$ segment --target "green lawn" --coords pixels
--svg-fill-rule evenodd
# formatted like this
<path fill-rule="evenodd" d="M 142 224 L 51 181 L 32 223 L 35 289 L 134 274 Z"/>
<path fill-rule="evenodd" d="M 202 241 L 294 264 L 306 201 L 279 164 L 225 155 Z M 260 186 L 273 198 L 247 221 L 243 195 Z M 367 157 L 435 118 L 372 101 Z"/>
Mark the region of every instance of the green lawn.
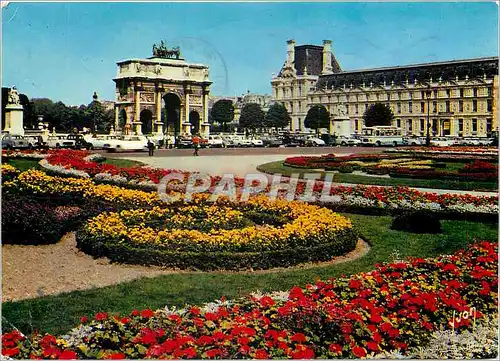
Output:
<path fill-rule="evenodd" d="M 19 158 L 17 159 L 7 159 L 6 163 L 11 165 L 21 171 L 25 171 L 29 169 L 42 169 L 42 168 L 39 164 L 40 160 L 32 159 L 25 159 Z"/>
<path fill-rule="evenodd" d="M 9 164 L 15 167 L 21 171 L 25 171 L 32 168 L 37 169 L 42 169 L 39 164 L 40 160 L 32 159 L 25 159 L 19 158 L 17 159 L 11 159 L 7 160 L 7 164 Z M 142 162 L 124 159 L 114 158 L 107 158 L 101 163 L 114 165 L 118 167 L 129 167 L 140 166 L 144 165 Z"/>
<path fill-rule="evenodd" d="M 394 186 L 404 186 L 425 188 L 446 189 L 459 190 L 494 191 L 498 190 L 498 182 L 478 181 L 471 182 L 454 180 L 424 179 L 398 178 L 384 178 L 380 177 L 359 175 L 347 173 L 334 173 L 333 182 L 371 185 Z M 324 171 L 316 171 L 309 169 L 291 167 L 283 164 L 283 161 L 277 161 L 273 162 L 267 163 L 258 166 L 257 169 L 262 172 L 270 174 L 279 173 L 286 176 L 290 176 L 291 174 L 298 173 L 300 177 L 307 173 L 320 173 L 322 178 L 326 175 Z"/>
<path fill-rule="evenodd" d="M 130 160 L 118 158 L 107 158 L 101 163 L 107 164 L 114 165 L 118 167 L 125 168 L 144 165 L 144 163 L 137 161 Z"/>
<path fill-rule="evenodd" d="M 229 298 L 241 296 L 256 290 L 286 290 L 295 285 L 301 285 L 343 274 L 351 274 L 373 269 L 375 263 L 391 260 L 391 255 L 396 249 L 402 257 L 411 256 L 431 257 L 443 253 L 450 253 L 465 246 L 475 239 L 496 241 L 498 237 L 497 224 L 486 224 L 462 221 L 442 221 L 444 233 L 436 235 L 420 235 L 390 230 L 391 217 L 384 217 L 349 214 L 362 237 L 370 242 L 372 247 L 368 254 L 357 260 L 341 264 L 304 269 L 299 268 L 267 273 L 231 273 L 227 272 L 211 273 L 183 273 L 142 279 L 113 286 L 85 291 L 77 291 L 56 296 L 50 296 L 17 302 L 7 302 L 2 305 L 3 326 L 4 330 L 12 324 L 23 332 L 30 333 L 35 329 L 45 332 L 60 334 L 67 331 L 79 322 L 79 318 L 84 315 L 91 316 L 100 311 L 127 313 L 134 309 L 157 309 L 166 305 L 173 306 L 182 306 L 186 304 L 198 304 L 218 299 L 223 295 Z M 45 275 L 50 278 L 50 269 Z"/>

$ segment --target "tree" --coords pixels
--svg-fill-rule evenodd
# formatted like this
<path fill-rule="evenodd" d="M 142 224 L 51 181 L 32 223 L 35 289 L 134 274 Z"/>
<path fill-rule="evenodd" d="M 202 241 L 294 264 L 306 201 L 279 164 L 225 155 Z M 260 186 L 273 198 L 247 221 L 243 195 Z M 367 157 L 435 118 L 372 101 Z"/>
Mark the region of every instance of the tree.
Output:
<path fill-rule="evenodd" d="M 100 132 L 105 132 L 109 131 L 110 127 L 113 122 L 113 115 L 111 111 L 107 111 L 103 108 L 101 103 L 97 100 L 93 100 L 88 106 L 85 111 L 85 115 L 90 121 L 90 130 Z"/>
<path fill-rule="evenodd" d="M 363 119 L 366 127 L 379 126 L 384 126 L 391 125 L 394 115 L 392 111 L 389 107 L 384 104 L 380 103 L 376 103 L 368 107 L 363 116 Z"/>
<path fill-rule="evenodd" d="M 225 131 L 228 122 L 229 124 L 234 118 L 234 106 L 232 101 L 227 99 L 221 99 L 214 103 L 212 107 L 209 115 L 209 119 L 211 123 L 215 122 L 221 125 Z"/>
<path fill-rule="evenodd" d="M 330 125 L 330 116 L 326 108 L 322 105 L 313 105 L 309 110 L 304 121 L 304 126 L 311 129 L 315 129 L 318 133 L 320 128 L 325 128 L 329 129 Z"/>
<path fill-rule="evenodd" d="M 264 126 L 264 122 L 265 114 L 260 105 L 256 103 L 249 103 L 244 105 L 241 111 L 240 119 L 239 120 L 239 124 L 240 128 L 249 129 L 254 130 L 258 128 L 262 128 Z"/>
<path fill-rule="evenodd" d="M 264 122 L 264 126 L 269 127 L 279 128 L 281 129 L 286 127 L 291 123 L 291 118 L 286 109 L 282 104 L 278 103 L 273 103 L 275 104 L 271 105 L 265 117 Z"/>

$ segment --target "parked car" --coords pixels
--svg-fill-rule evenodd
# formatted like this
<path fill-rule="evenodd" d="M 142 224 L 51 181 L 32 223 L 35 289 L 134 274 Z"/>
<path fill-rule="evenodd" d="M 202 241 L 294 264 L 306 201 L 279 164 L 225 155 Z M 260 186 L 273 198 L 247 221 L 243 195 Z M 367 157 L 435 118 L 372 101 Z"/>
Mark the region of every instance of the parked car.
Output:
<path fill-rule="evenodd" d="M 287 147 L 299 147 L 304 146 L 304 139 L 302 139 L 299 137 L 287 134 L 281 137 L 283 145 Z"/>
<path fill-rule="evenodd" d="M 484 137 L 482 138 L 463 138 L 458 141 L 458 145 L 473 146 L 486 146 L 491 144 L 492 143 L 492 139 Z"/>
<path fill-rule="evenodd" d="M 179 148 L 192 148 L 193 146 L 192 138 L 191 137 L 183 136 L 179 136 L 176 141 L 176 147 Z"/>
<path fill-rule="evenodd" d="M 18 135 L 7 134 L 2 137 L 1 143 L 2 149 L 23 149 L 30 148 L 30 144 L 23 136 L 19 135 Z"/>
<path fill-rule="evenodd" d="M 336 142 L 337 145 L 346 146 L 358 146 L 362 143 L 360 139 L 355 138 L 351 136 L 349 136 L 341 135 L 337 137 Z"/>
<path fill-rule="evenodd" d="M 279 147 L 283 145 L 283 141 L 280 138 L 272 136 L 266 136 L 261 138 L 264 147 Z"/>
<path fill-rule="evenodd" d="M 422 146 L 426 144 L 426 140 L 425 137 L 422 137 L 412 136 L 410 137 L 404 137 L 403 139 L 403 143 L 404 145 L 415 146 Z"/>
<path fill-rule="evenodd" d="M 114 140 L 110 140 L 109 145 L 107 148 L 109 152 L 135 151 L 147 151 L 148 149 L 147 143 L 149 143 L 147 137 L 135 135 L 137 136 L 124 136 Z"/>
<path fill-rule="evenodd" d="M 243 136 L 239 135 L 235 136 L 234 136 L 232 140 L 233 142 L 233 146 L 238 147 L 251 147 L 252 145 L 252 141 L 249 139 Z"/>
<path fill-rule="evenodd" d="M 43 136 L 37 135 L 27 135 L 29 136 L 25 136 L 25 138 L 28 143 L 28 148 L 32 149 L 36 149 L 43 148 L 47 146 L 42 137 Z"/>
<path fill-rule="evenodd" d="M 446 147 L 451 146 L 455 144 L 455 140 L 453 139 L 442 137 L 438 137 L 436 138 L 431 138 L 430 143 L 431 146 L 442 147 Z"/>
<path fill-rule="evenodd" d="M 74 140 L 75 142 L 75 147 L 76 149 L 80 149 L 84 148 L 87 149 L 91 149 L 91 144 L 86 141 L 85 138 L 82 134 L 71 134 L 67 136 L 68 141 L 69 140 Z"/>
<path fill-rule="evenodd" d="M 325 142 L 321 139 L 315 136 L 309 136 L 306 138 L 305 145 L 307 146 L 316 147 L 321 146 L 325 146 Z"/>
<path fill-rule="evenodd" d="M 108 135 L 95 135 L 97 136 L 85 135 L 84 138 L 87 144 L 88 149 L 105 149 L 109 148 L 112 141 L 118 140 L 118 136 Z"/>
<path fill-rule="evenodd" d="M 251 137 L 250 140 L 252 147 L 263 147 L 263 143 L 262 139 L 255 137 Z"/>
<path fill-rule="evenodd" d="M 68 139 L 68 135 L 49 135 L 47 139 L 46 143 L 49 148 L 57 148 L 55 149 L 64 148 L 75 148 L 76 143 L 74 139 Z"/>
<path fill-rule="evenodd" d="M 214 148 L 220 148 L 224 147 L 224 143 L 222 137 L 218 135 L 210 135 L 208 138 L 208 146 Z"/>

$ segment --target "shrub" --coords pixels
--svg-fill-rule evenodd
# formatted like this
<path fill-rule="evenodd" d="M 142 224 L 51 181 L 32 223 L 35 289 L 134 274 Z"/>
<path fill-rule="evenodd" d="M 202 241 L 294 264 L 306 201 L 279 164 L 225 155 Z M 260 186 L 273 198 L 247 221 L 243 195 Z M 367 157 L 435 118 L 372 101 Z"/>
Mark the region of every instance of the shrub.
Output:
<path fill-rule="evenodd" d="M 428 212 L 402 212 L 404 213 L 395 216 L 392 222 L 391 229 L 400 231 L 404 231 L 412 233 L 442 233 L 441 224 L 439 218 L 435 214 Z"/>
<path fill-rule="evenodd" d="M 16 244 L 46 244 L 55 243 L 59 241 L 63 234 L 63 227 L 62 223 L 55 212 L 53 207 L 40 203 L 33 199 L 28 197 L 17 197 L 14 199 L 7 197 L 2 200 L 2 242 Z"/>
<path fill-rule="evenodd" d="M 352 173 L 354 169 L 353 168 L 351 165 L 342 165 L 338 167 L 338 171 L 341 173 Z"/>

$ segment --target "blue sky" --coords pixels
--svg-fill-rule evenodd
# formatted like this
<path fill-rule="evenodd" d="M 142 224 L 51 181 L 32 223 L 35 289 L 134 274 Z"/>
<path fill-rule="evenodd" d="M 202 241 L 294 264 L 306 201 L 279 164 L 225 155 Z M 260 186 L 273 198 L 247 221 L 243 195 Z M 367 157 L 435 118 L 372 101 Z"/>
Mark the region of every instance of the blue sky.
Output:
<path fill-rule="evenodd" d="M 183 56 L 189 61 L 210 65 L 213 95 L 239 95 L 249 90 L 255 93 L 271 93 L 270 77 L 279 71 L 286 57 L 286 40 L 295 39 L 298 44 L 322 44 L 322 39 L 332 39 L 334 53 L 344 70 L 407 64 L 498 55 L 498 11 L 495 3 L 11 3 L 3 10 L 2 37 L 2 86 L 16 85 L 19 91 L 31 97 L 46 97 L 72 105 L 89 103 L 93 92 L 97 91 L 102 99 L 113 100 L 117 61 L 130 58 L 151 56 L 152 45 L 165 38 L 168 46 L 179 45 Z"/>

